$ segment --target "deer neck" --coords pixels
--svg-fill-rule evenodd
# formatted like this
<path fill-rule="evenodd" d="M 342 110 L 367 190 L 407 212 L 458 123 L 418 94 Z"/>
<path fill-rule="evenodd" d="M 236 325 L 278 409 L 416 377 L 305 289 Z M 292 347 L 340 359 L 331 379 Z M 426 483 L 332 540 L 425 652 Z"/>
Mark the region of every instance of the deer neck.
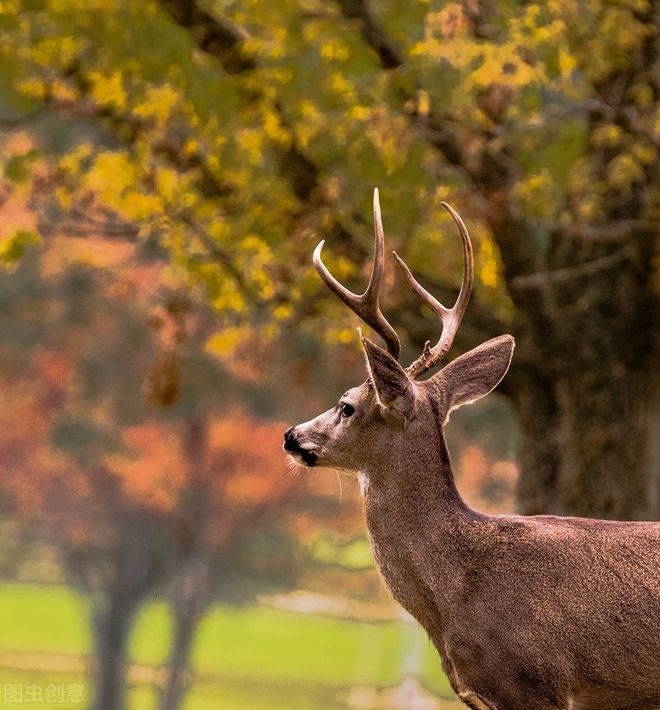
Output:
<path fill-rule="evenodd" d="M 459 587 L 474 540 L 475 529 L 482 516 L 469 508 L 462 500 L 455 485 L 448 452 L 438 417 L 431 426 L 419 428 L 405 451 L 386 457 L 363 474 L 362 487 L 367 522 L 373 553 L 381 573 L 394 596 L 423 625 L 434 640 L 441 637 L 451 596 Z"/>
<path fill-rule="evenodd" d="M 463 501 L 455 485 L 450 458 L 443 434 L 440 415 L 433 399 L 429 399 L 429 412 L 415 428 L 406 432 L 406 445 L 377 458 L 363 474 L 362 489 L 368 516 L 373 517 L 374 525 L 382 521 L 386 526 L 396 520 L 411 526 L 415 534 L 419 533 L 423 520 L 432 520 L 435 529 L 438 525 L 451 526 L 459 519 L 477 515 Z"/>

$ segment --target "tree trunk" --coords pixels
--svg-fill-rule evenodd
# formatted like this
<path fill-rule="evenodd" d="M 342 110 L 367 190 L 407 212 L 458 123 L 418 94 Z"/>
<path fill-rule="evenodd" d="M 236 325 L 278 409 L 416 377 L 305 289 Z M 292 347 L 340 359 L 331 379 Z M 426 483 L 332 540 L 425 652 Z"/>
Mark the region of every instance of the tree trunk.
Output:
<path fill-rule="evenodd" d="M 185 693 L 192 645 L 200 619 L 208 601 L 208 592 L 210 559 L 205 557 L 191 561 L 176 583 L 177 587 L 172 604 L 172 609 L 174 616 L 174 627 L 170 658 L 168 664 L 167 675 L 161 697 L 160 710 L 178 710 Z"/>
<path fill-rule="evenodd" d="M 95 637 L 96 663 L 96 680 L 94 710 L 123 710 L 126 706 L 125 692 L 126 688 L 126 656 L 128 640 L 134 617 L 136 606 L 133 600 L 117 596 L 107 600 L 107 605 L 94 611 L 93 626 Z"/>
<path fill-rule="evenodd" d="M 650 489 L 651 507 L 651 514 L 654 519 L 660 520 L 660 402 L 656 402 L 655 408 L 655 414 L 653 420 L 652 442 L 651 447 L 651 485 Z"/>
<path fill-rule="evenodd" d="M 132 511 L 123 521 L 122 531 L 125 537 L 112 555 L 106 561 L 111 564 L 111 578 L 99 586 L 100 575 L 96 579 L 96 590 L 85 585 L 92 598 L 93 629 L 95 637 L 96 667 L 94 710 L 123 710 L 126 706 L 126 658 L 129 637 L 137 611 L 158 579 L 160 543 L 157 538 L 149 537 L 150 531 L 135 523 L 135 516 Z M 146 514 L 142 511 L 137 511 L 138 521 Z"/>
<path fill-rule="evenodd" d="M 657 511 L 652 499 L 654 417 L 658 401 L 658 302 L 653 293 L 648 243 L 639 241 L 639 256 L 591 275 L 588 279 L 570 277 L 541 285 L 536 294 L 546 319 L 539 321 L 531 311 L 519 323 L 519 363 L 512 391 L 519 417 L 521 436 L 521 477 L 519 485 L 519 505 L 522 513 L 552 513 L 614 519 L 653 519 Z M 518 293 L 521 313 L 524 306 L 524 293 Z"/>
<path fill-rule="evenodd" d="M 521 438 L 521 476 L 518 490 L 520 511 L 526 514 L 550 513 L 614 519 L 650 519 L 657 513 L 651 500 L 652 480 L 653 388 L 643 375 L 633 372 L 599 384 L 591 373 L 568 373 L 552 384 L 528 383 L 517 396 Z"/>
<path fill-rule="evenodd" d="M 181 572 L 175 578 L 172 590 L 171 610 L 173 614 L 174 629 L 166 677 L 160 700 L 160 710 L 178 710 L 186 691 L 191 650 L 199 620 L 210 598 L 209 589 L 210 569 L 215 548 L 214 538 L 217 526 L 216 493 L 214 489 L 213 479 L 209 478 L 208 457 L 208 422 L 203 418 L 192 417 L 184 426 L 183 439 L 190 481 L 186 508 L 188 528 L 190 536 L 184 555 Z"/>

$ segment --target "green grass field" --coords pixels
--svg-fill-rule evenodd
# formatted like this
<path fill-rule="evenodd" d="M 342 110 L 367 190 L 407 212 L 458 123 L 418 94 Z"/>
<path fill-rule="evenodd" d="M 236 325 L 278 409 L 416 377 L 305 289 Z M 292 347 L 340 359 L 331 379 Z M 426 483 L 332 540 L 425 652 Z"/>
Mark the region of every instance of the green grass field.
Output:
<path fill-rule="evenodd" d="M 404 623 L 392 622 L 375 624 L 286 612 L 258 606 L 240 609 L 217 606 L 203 620 L 194 651 L 195 680 L 186 701 L 185 710 L 337 710 L 347 707 L 347 695 L 353 686 L 389 686 L 397 684 L 410 665 L 411 655 L 417 659 L 414 668 L 419 668 L 425 685 L 447 701 L 447 709 L 461 707 L 450 700 L 452 693 L 441 672 L 439 660 L 422 631 Z M 90 689 L 85 671 L 90 645 L 86 601 L 68 588 L 4 583 L 0 588 L 0 708 L 78 708 L 86 706 L 79 701 L 81 692 L 88 701 Z M 165 605 L 156 601 L 146 606 L 137 623 L 131 643 L 130 710 L 150 710 L 155 707 L 157 677 L 167 654 L 170 623 Z"/>

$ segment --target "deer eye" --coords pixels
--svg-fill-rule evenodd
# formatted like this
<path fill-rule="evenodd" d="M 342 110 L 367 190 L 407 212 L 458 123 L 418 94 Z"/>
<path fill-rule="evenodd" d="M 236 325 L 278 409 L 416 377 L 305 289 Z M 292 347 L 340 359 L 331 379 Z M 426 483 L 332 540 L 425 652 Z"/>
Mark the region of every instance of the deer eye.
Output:
<path fill-rule="evenodd" d="M 355 411 L 355 409 L 351 404 L 347 403 L 340 404 L 340 409 L 342 417 L 349 417 L 353 415 Z"/>

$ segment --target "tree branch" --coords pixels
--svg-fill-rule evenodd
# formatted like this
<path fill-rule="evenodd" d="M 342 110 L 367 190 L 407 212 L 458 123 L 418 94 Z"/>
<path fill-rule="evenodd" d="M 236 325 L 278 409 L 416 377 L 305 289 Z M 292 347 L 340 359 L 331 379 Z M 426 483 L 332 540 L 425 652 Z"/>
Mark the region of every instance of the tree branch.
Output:
<path fill-rule="evenodd" d="M 217 260 L 227 271 L 232 277 L 236 283 L 240 291 L 253 303 L 257 305 L 262 305 L 262 299 L 258 297 L 248 285 L 243 275 L 235 265 L 232 258 L 229 253 L 220 246 L 215 239 L 194 220 L 190 216 L 183 212 L 177 212 L 175 218 L 188 226 L 202 241 L 209 254 Z"/>
<path fill-rule="evenodd" d="M 525 239 L 526 229 L 521 229 L 524 225 L 521 220 L 515 220 L 510 213 L 510 205 L 502 198 L 508 185 L 518 172 L 516 161 L 502 149 L 496 153 L 485 150 L 477 164 L 472 161 L 465 161 L 461 142 L 450 128 L 453 122 L 429 112 L 422 116 L 414 109 L 408 114 L 411 119 L 419 120 L 423 127 L 422 134 L 428 143 L 451 165 L 466 173 L 475 186 L 487 197 L 488 201 L 496 203 L 497 209 L 487 216 L 496 241 L 501 249 L 505 249 L 509 254 L 503 254 L 507 275 L 513 276 L 528 272 L 534 268 L 536 259 L 534 243 L 532 239 Z M 369 12 L 366 0 L 335 0 L 345 18 L 359 20 L 359 27 L 366 43 L 378 54 L 383 69 L 391 68 L 381 51 L 381 47 L 394 47 L 382 29 L 377 26 Z M 508 240 L 506 230 L 497 231 L 497 224 L 515 223 L 515 228 L 512 233 L 514 238 Z M 417 106 L 414 89 L 412 94 L 404 96 L 413 106 Z M 397 66 L 402 65 L 402 59 L 396 54 Z M 489 137 L 484 134 L 484 143 Z"/>
<path fill-rule="evenodd" d="M 229 74 L 238 74 L 255 69 L 257 66 L 253 58 L 246 54 L 241 45 L 246 36 L 241 30 L 226 20 L 221 20 L 203 10 L 195 0 L 159 0 L 161 5 L 178 25 L 187 28 L 190 32 L 196 45 L 204 52 L 217 58 L 220 62 L 225 72 Z"/>
<path fill-rule="evenodd" d="M 74 61 L 67 69 L 64 78 L 71 80 L 81 95 L 81 99 L 64 100 L 47 94 L 44 100 L 46 105 L 61 113 L 67 113 L 77 117 L 94 120 L 101 120 L 108 124 L 117 138 L 124 144 L 131 145 L 152 128 L 150 122 L 128 112 L 121 112 L 113 107 L 99 105 L 91 99 L 91 86 L 81 69 L 78 61 Z M 227 197 L 234 192 L 234 187 L 220 178 L 208 165 L 205 155 L 199 150 L 185 150 L 188 137 L 179 133 L 170 132 L 165 134 L 153 143 L 154 154 L 163 158 L 178 170 L 185 171 L 198 170 L 200 177 L 200 190 L 205 196 Z"/>
<path fill-rule="evenodd" d="M 626 241 L 633 233 L 660 233 L 660 222 L 647 220 L 625 219 L 623 220 L 617 220 L 605 225 L 596 226 L 581 224 L 572 224 L 565 228 L 567 234 L 585 241 L 590 242 L 609 243 Z"/>
<path fill-rule="evenodd" d="M 383 69 L 389 69 L 403 65 L 403 61 L 392 43 L 381 28 L 375 23 L 365 0 L 336 0 L 342 15 L 348 20 L 356 22 L 365 41 L 377 54 Z M 301 201 L 306 202 L 318 188 L 319 168 L 292 143 L 289 149 L 280 153 L 280 173 L 289 183 L 294 193 Z M 200 10 L 198 6 L 198 0 L 159 0 L 163 8 L 169 12 L 174 21 L 188 28 L 196 28 L 195 40 L 214 32 L 217 24 L 222 30 L 223 21 Z M 459 144 L 448 132 L 443 130 L 438 120 L 432 115 L 429 120 L 429 127 L 433 132 L 433 139 L 429 141 L 451 163 L 462 168 L 462 151 Z M 198 45 L 200 49 L 217 58 L 223 67 L 223 53 L 211 45 L 204 47 Z M 236 29 L 233 35 L 234 48 L 238 47 L 245 34 Z M 286 125 L 281 107 L 276 103 L 279 119 Z M 207 29 L 202 33 L 199 28 L 199 23 L 203 23 Z M 502 172 L 503 168 L 499 167 L 497 171 Z"/>
<path fill-rule="evenodd" d="M 159 0 L 160 4 L 176 24 L 187 29 L 196 45 L 200 50 L 218 60 L 224 71 L 230 74 L 239 74 L 258 68 L 255 60 L 244 53 L 240 43 L 246 38 L 246 34 L 226 21 L 208 13 L 201 9 L 197 0 Z M 318 169 L 314 163 L 298 149 L 292 136 L 291 145 L 285 149 L 278 149 L 278 156 L 281 174 L 289 183 L 294 194 L 303 202 L 307 201 L 319 187 Z M 275 102 L 274 107 L 280 121 L 290 132 L 290 128 L 280 104 Z M 262 98 L 257 90 L 251 88 L 254 98 Z"/>
<path fill-rule="evenodd" d="M 394 45 L 375 22 L 368 8 L 365 0 L 336 0 L 342 15 L 349 20 L 355 21 L 359 30 L 366 42 L 377 54 L 381 65 L 386 70 L 397 68 L 403 64 L 403 60 Z"/>
<path fill-rule="evenodd" d="M 631 251 L 629 247 L 625 247 L 614 254 L 605 256 L 586 262 L 577 265 L 549 271 L 535 273 L 523 276 L 518 276 L 512 279 L 511 286 L 515 289 L 536 289 L 546 286 L 592 275 L 601 271 L 609 269 L 631 258 Z"/>

